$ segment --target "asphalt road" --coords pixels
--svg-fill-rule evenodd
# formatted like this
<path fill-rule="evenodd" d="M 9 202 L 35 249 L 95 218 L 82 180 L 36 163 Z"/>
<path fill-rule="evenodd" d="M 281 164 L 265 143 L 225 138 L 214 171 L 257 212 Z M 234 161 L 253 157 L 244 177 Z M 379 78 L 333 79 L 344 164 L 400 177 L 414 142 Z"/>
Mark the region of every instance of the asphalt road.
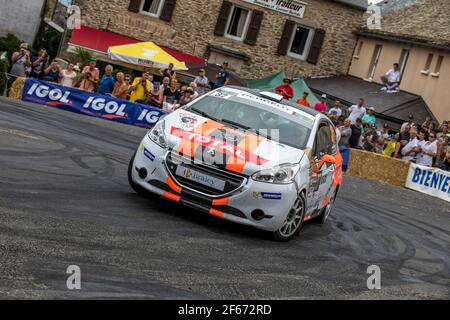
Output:
<path fill-rule="evenodd" d="M 64 299 L 69 298 L 121 298 L 194 299 L 198 298 L 251 299 L 311 299 L 450 298 L 450 207 L 448 203 L 412 191 L 349 177 L 344 178 L 344 186 L 329 221 L 323 226 L 307 223 L 298 239 L 287 243 L 275 243 L 266 233 L 229 223 L 162 200 L 158 201 L 142 198 L 132 192 L 127 182 L 126 173 L 128 161 L 144 134 L 145 130 L 44 107 L 0 100 L 0 298 Z M 66 288 L 66 267 L 77 264 L 81 269 L 82 290 L 70 291 Z M 381 290 L 367 290 L 367 267 L 374 264 L 381 268 Z"/>

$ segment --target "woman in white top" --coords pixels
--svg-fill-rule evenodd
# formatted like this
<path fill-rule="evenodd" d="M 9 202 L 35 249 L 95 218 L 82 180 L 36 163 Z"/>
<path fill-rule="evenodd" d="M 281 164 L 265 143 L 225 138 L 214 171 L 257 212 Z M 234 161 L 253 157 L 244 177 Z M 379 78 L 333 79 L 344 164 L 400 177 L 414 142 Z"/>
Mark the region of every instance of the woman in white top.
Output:
<path fill-rule="evenodd" d="M 75 85 L 77 76 L 76 72 L 74 70 L 74 65 L 70 63 L 69 65 L 68 63 L 67 69 L 63 70 L 62 73 L 61 81 L 61 85 L 68 87 L 72 87 Z"/>
<path fill-rule="evenodd" d="M 432 167 L 433 165 L 433 158 L 437 156 L 437 151 L 436 134 L 433 132 L 429 134 L 429 141 L 421 141 L 421 143 L 419 143 L 420 151 L 421 151 L 417 159 L 417 164 L 424 166 Z"/>
<path fill-rule="evenodd" d="M 192 96 L 192 99 L 196 99 L 199 95 L 200 94 L 196 91 L 197 87 L 197 84 L 195 82 L 191 82 L 189 86 L 191 89 L 192 87 L 193 92 L 191 96 Z"/>

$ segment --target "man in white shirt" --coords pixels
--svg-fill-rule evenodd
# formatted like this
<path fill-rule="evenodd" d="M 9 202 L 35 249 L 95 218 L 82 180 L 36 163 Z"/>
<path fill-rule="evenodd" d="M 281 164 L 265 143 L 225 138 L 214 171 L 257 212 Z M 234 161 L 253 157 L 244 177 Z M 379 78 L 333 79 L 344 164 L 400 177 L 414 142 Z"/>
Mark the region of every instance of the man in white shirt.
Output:
<path fill-rule="evenodd" d="M 410 140 L 408 144 L 401 150 L 402 158 L 402 160 L 409 161 L 415 161 L 417 158 L 418 153 L 420 152 L 419 141 L 417 138 L 417 129 L 413 128 L 411 128 L 409 133 L 410 135 Z"/>
<path fill-rule="evenodd" d="M 339 120 L 342 115 L 342 110 L 341 105 L 339 100 L 336 100 L 335 102 L 335 106 L 330 109 L 327 115 L 332 120 L 334 124 L 338 124 L 339 122 Z"/>
<path fill-rule="evenodd" d="M 422 131 L 419 136 L 421 140 L 419 143 L 419 146 L 420 152 L 417 158 L 417 164 L 424 166 L 431 167 L 433 166 L 433 160 L 434 158 L 437 154 L 437 149 L 436 134 L 433 132 L 429 134 L 429 141 L 426 141 L 422 139 L 426 136 L 425 135 Z"/>
<path fill-rule="evenodd" d="M 357 105 L 354 105 L 349 108 L 348 111 L 350 114 L 348 117 L 352 125 L 356 124 L 356 120 L 359 118 L 360 119 L 362 119 L 366 113 L 366 109 L 364 107 L 364 99 L 362 98 L 360 98 Z"/>
<path fill-rule="evenodd" d="M 399 65 L 400 64 L 396 63 L 393 65 L 393 69 L 390 69 L 386 74 L 381 76 L 381 80 L 384 86 L 380 89 L 382 90 L 386 90 L 389 92 L 394 92 L 398 91 L 398 89 L 400 82 L 400 76 Z"/>

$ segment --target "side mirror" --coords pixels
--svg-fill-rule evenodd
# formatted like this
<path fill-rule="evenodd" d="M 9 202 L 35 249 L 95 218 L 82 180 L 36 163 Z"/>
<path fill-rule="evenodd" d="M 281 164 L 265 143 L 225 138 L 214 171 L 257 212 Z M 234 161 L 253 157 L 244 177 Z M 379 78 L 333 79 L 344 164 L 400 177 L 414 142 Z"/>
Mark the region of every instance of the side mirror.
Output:
<path fill-rule="evenodd" d="M 327 163 L 331 164 L 336 165 L 337 162 L 335 157 L 331 155 L 324 155 L 321 160 L 322 160 Z"/>
<path fill-rule="evenodd" d="M 317 168 L 319 169 L 326 163 L 336 165 L 337 162 L 335 157 L 330 155 L 324 155 L 320 160 L 318 164 L 317 163 Z"/>

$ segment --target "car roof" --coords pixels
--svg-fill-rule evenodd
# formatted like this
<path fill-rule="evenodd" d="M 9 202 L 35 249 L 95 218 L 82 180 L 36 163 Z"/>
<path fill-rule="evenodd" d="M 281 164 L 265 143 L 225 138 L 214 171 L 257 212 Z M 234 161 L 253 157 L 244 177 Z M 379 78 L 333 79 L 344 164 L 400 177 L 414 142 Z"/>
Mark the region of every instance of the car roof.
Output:
<path fill-rule="evenodd" d="M 311 108 L 305 107 L 291 101 L 290 101 L 283 99 L 280 102 L 276 101 L 280 104 L 295 108 L 315 117 L 316 117 L 321 114 L 321 113 Z M 270 99 L 265 96 L 264 96 L 260 94 L 266 90 L 262 90 L 249 88 L 239 86 L 229 85 L 230 86 L 226 86 L 226 87 L 246 92 L 254 95 L 260 97 L 270 100 Z"/>

